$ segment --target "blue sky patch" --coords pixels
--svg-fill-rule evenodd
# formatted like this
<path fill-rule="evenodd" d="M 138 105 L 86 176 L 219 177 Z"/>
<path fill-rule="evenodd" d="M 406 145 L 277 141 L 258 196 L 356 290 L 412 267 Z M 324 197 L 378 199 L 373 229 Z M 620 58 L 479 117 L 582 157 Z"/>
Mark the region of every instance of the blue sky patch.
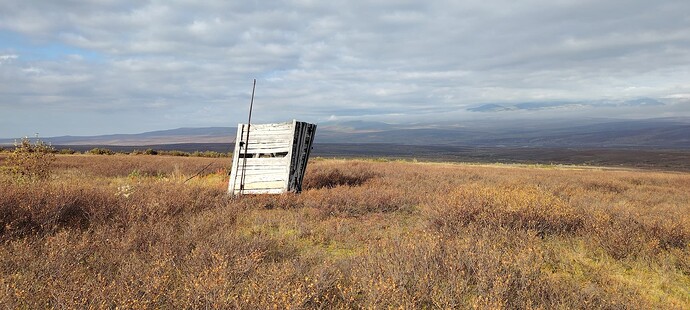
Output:
<path fill-rule="evenodd" d="M 63 44 L 59 42 L 41 42 L 29 39 L 19 34 L 8 31 L 0 31 L 0 51 L 19 54 L 21 60 L 30 61 L 49 61 L 62 59 L 71 55 L 80 55 L 84 60 L 95 61 L 102 61 L 105 57 L 100 53 Z"/>

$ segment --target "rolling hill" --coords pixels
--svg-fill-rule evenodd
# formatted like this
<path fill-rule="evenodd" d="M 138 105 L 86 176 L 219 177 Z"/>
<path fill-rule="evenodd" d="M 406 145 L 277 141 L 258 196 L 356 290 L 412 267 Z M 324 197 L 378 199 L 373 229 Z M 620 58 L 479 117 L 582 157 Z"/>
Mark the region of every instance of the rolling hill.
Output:
<path fill-rule="evenodd" d="M 679 118 L 631 120 L 602 120 L 590 119 L 574 120 L 466 121 L 451 123 L 390 124 L 378 122 L 352 121 L 346 122 L 326 122 L 318 125 L 316 143 L 383 143 L 405 145 L 435 145 L 481 147 L 555 147 L 578 148 L 645 148 L 690 149 L 690 120 Z M 55 145 L 89 145 L 142 146 L 172 144 L 209 143 L 233 144 L 236 133 L 236 127 L 208 127 L 204 128 L 182 128 L 133 134 L 118 134 L 95 136 L 66 136 L 43 138 Z M 11 144 L 14 138 L 0 139 L 0 143 Z"/>

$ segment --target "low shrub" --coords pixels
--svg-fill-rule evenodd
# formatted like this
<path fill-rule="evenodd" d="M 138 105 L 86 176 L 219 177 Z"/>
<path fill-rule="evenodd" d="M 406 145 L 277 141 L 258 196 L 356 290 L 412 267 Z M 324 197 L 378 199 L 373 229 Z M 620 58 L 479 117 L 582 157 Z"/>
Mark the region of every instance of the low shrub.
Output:
<path fill-rule="evenodd" d="M 205 151 L 199 152 L 201 151 L 196 151 L 192 153 L 188 156 L 197 157 L 220 158 L 223 157 L 232 157 L 232 153 L 231 152 L 227 153 L 222 153 L 214 151 Z"/>
<path fill-rule="evenodd" d="M 346 170 L 337 168 L 315 169 L 306 174 L 303 181 L 303 189 L 308 189 L 331 188 L 339 186 L 359 186 L 378 175 L 365 167 L 352 166 Z"/>
<path fill-rule="evenodd" d="M 687 286 L 690 275 L 690 192 L 690 176 L 680 173 L 627 171 L 600 171 L 392 162 L 379 163 L 353 160 L 323 160 L 310 162 L 305 181 L 313 182 L 300 194 L 227 196 L 227 168 L 232 164 L 229 158 L 142 156 L 56 156 L 51 178 L 42 182 L 5 182 L 6 174 L 0 175 L 0 304 L 10 309 L 75 308 L 348 309 L 408 308 L 413 309 L 686 309 L 690 303 Z M 213 172 L 182 183 L 205 168 Z M 9 154 L 0 154 L 0 165 Z"/>
<path fill-rule="evenodd" d="M 115 213 L 119 211 L 117 198 L 103 189 L 86 188 L 75 186 L 44 184 L 30 184 L 28 185 L 13 185 L 5 186 L 0 193 L 0 239 L 6 240 L 18 238 L 31 234 L 43 235 L 64 228 L 87 229 L 92 222 L 102 223 L 113 219 Z"/>
<path fill-rule="evenodd" d="M 160 155 L 174 156 L 178 156 L 187 157 L 191 155 L 187 152 L 180 151 L 176 150 L 173 150 L 169 151 L 158 151 L 159 156 Z"/>
<path fill-rule="evenodd" d="M 105 148 L 94 148 L 90 150 L 86 153 L 93 155 L 114 155 L 115 153 L 115 152 L 109 149 Z"/>
<path fill-rule="evenodd" d="M 340 186 L 334 188 L 308 191 L 302 194 L 303 204 L 305 207 L 309 207 L 317 209 L 321 212 L 322 217 L 335 216 L 361 216 L 372 213 L 384 213 L 398 211 L 411 211 L 418 201 L 411 197 L 401 196 L 399 191 L 395 189 L 370 187 L 368 186 L 356 187 Z"/>
<path fill-rule="evenodd" d="M 608 254 L 617 259 L 622 259 L 631 257 L 648 256 L 658 254 L 663 250 L 684 249 L 690 244 L 690 223 L 683 223 L 681 219 L 667 219 L 663 221 L 657 221 L 641 218 L 637 215 L 624 211 L 612 211 L 608 212 L 594 211 L 587 219 L 587 229 L 586 233 L 597 246 L 605 250 Z"/>
<path fill-rule="evenodd" d="M 70 148 L 66 148 L 68 149 L 61 149 L 57 152 L 60 154 L 67 155 L 75 154 L 76 152 L 76 151 Z"/>
<path fill-rule="evenodd" d="M 11 184 L 0 189 L 0 239 L 14 239 L 31 234 L 41 235 L 63 229 L 85 229 L 94 224 L 103 225 L 114 225 L 123 227 L 136 222 L 159 222 L 171 217 L 175 217 L 225 205 L 229 202 L 224 190 L 209 189 L 178 184 L 158 184 L 122 185 L 115 191 L 102 187 L 86 187 L 78 185 L 50 184 Z"/>
<path fill-rule="evenodd" d="M 535 230 L 540 235 L 559 233 L 571 233 L 582 227 L 583 221 L 582 215 L 569 205 L 550 193 L 531 186 L 520 186 L 502 187 L 497 185 L 489 187 L 484 186 L 470 185 L 459 189 L 441 197 L 426 208 L 431 225 L 439 231 L 453 232 L 472 223 L 476 223 L 489 226 L 496 226 L 524 230 Z"/>
<path fill-rule="evenodd" d="M 52 170 L 53 162 L 55 161 L 54 148 L 48 144 L 38 139 L 33 143 L 26 137 L 15 143 L 15 148 L 4 161 L 5 169 L 18 178 L 24 180 L 40 180 L 48 178 Z"/>

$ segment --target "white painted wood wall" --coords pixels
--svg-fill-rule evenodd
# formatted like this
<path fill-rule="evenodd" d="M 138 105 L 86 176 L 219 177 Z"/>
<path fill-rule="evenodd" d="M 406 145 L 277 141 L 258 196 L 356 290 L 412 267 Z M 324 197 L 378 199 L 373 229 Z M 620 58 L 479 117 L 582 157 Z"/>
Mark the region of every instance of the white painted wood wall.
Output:
<path fill-rule="evenodd" d="M 238 124 L 236 143 L 233 155 L 233 162 L 228 189 L 228 193 L 233 195 L 248 194 L 276 194 L 288 191 L 295 192 L 301 191 L 301 186 L 316 128 L 316 125 L 294 120 L 292 122 L 269 124 Z M 249 143 L 246 149 L 247 157 L 244 159 L 247 128 L 249 128 Z"/>

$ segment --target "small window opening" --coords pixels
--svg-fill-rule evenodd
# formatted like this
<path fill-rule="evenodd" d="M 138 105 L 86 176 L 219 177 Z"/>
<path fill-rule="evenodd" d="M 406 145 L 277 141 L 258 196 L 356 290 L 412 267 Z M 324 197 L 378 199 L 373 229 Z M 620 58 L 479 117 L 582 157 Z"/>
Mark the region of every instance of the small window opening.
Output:
<path fill-rule="evenodd" d="M 275 153 L 254 153 L 246 154 L 246 158 L 283 158 L 287 156 L 288 152 L 277 152 Z M 245 158 L 245 154 L 240 152 L 239 157 L 240 158 Z"/>

